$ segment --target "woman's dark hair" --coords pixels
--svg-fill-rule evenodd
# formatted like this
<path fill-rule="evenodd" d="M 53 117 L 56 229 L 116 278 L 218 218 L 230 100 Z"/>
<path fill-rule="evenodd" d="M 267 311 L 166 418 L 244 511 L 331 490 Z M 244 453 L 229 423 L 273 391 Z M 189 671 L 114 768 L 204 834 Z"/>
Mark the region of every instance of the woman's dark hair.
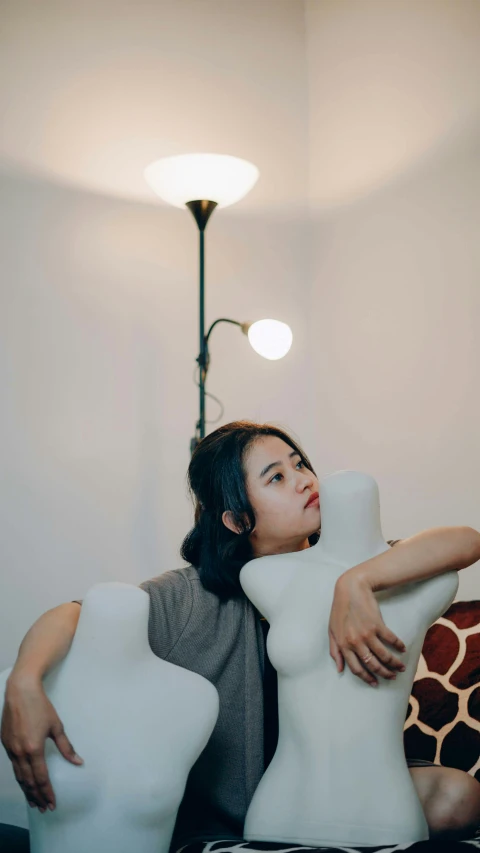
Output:
<path fill-rule="evenodd" d="M 181 557 L 197 569 L 204 588 L 214 593 L 222 600 L 244 596 L 239 580 L 239 573 L 244 564 L 254 557 L 249 535 L 255 526 L 255 515 L 247 494 L 245 459 L 247 451 L 257 439 L 267 436 L 276 436 L 298 452 L 306 468 L 315 473 L 310 461 L 299 445 L 285 431 L 270 424 L 259 424 L 248 421 L 234 421 L 219 428 L 201 440 L 193 453 L 188 470 L 188 485 L 195 507 L 194 526 L 184 539 L 181 548 Z M 225 511 L 231 511 L 234 522 L 242 532 L 234 533 L 223 524 L 222 516 Z M 319 540 L 319 532 L 315 532 L 308 538 L 311 546 Z"/>

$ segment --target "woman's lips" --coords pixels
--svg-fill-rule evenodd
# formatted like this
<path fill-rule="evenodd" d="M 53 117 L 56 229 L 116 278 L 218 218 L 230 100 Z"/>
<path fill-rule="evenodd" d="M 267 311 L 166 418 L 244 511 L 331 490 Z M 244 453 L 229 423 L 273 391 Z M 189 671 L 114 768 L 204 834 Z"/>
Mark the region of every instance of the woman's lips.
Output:
<path fill-rule="evenodd" d="M 310 500 L 306 505 L 305 508 L 315 507 L 319 508 L 319 496 L 317 495 L 314 499 Z"/>

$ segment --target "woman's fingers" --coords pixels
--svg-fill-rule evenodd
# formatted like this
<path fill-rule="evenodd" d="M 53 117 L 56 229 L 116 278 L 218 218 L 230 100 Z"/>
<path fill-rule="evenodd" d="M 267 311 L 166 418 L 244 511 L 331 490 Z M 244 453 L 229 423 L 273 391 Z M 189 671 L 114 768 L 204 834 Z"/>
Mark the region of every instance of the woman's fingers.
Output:
<path fill-rule="evenodd" d="M 401 671 L 405 671 L 405 666 L 402 661 L 386 648 L 380 638 L 374 635 L 366 643 L 362 645 L 359 656 L 362 660 L 365 654 L 373 654 L 375 659 L 378 661 L 380 669 L 375 671 L 384 677 L 391 676 L 392 672 L 395 673 L 395 670 Z"/>
<path fill-rule="evenodd" d="M 347 649 L 343 652 L 345 660 L 353 674 L 357 676 L 366 683 L 373 686 L 377 686 L 378 683 L 375 677 L 363 667 L 356 654 L 352 651 Z"/>
<path fill-rule="evenodd" d="M 335 639 L 331 633 L 329 636 L 330 655 L 334 660 L 336 664 L 338 672 L 342 672 L 344 668 L 344 660 L 343 656 Z"/>
<path fill-rule="evenodd" d="M 63 725 L 58 716 L 51 728 L 50 736 L 54 741 L 62 756 L 72 763 L 77 764 L 83 764 L 83 760 L 76 752 L 72 744 L 65 733 Z"/>
<path fill-rule="evenodd" d="M 11 760 L 16 779 L 22 790 L 29 804 L 33 807 L 45 808 L 46 805 L 38 790 L 29 761 L 25 755 Z"/>
<path fill-rule="evenodd" d="M 380 639 L 392 646 L 397 648 L 401 652 L 405 652 L 406 648 L 405 644 L 391 631 L 387 627 L 383 621 L 382 622 L 377 632 Z"/>
<path fill-rule="evenodd" d="M 77 766 L 83 764 L 83 760 L 76 754 L 73 746 L 65 734 L 63 725 L 45 692 L 42 684 L 28 680 L 18 680 L 10 683 L 6 691 L 1 731 L 1 741 L 14 767 L 15 776 L 29 803 L 38 806 L 43 813 L 49 805 L 55 808 L 55 795 L 49 778 L 47 765 L 45 759 L 45 742 L 47 737 L 52 737 L 63 757 Z"/>
<path fill-rule="evenodd" d="M 402 660 L 393 652 L 406 652 L 405 645 L 383 622 L 378 602 L 368 581 L 347 571 L 336 582 L 328 629 L 330 637 L 330 653 L 338 665 L 338 660 L 341 655 L 353 673 L 370 684 L 376 683 L 376 677 L 380 676 L 389 680 L 395 677 L 396 671 L 405 671 Z"/>
<path fill-rule="evenodd" d="M 43 752 L 38 751 L 31 754 L 29 759 L 32 773 L 36 786 L 37 791 L 43 806 L 47 807 L 50 803 L 55 807 L 55 800 L 53 790 L 51 784 L 45 759 Z"/>
<path fill-rule="evenodd" d="M 396 673 L 382 665 L 378 659 L 368 647 L 364 646 L 361 652 L 355 652 L 361 664 L 370 674 L 383 677 L 387 680 L 394 680 L 396 677 Z"/>
<path fill-rule="evenodd" d="M 386 679 L 393 681 L 396 677 L 395 667 L 401 671 L 406 668 L 403 663 L 389 652 L 377 637 L 373 637 L 368 641 L 369 645 L 358 642 L 355 646 L 351 645 L 350 648 L 342 650 L 343 655 L 352 672 L 363 680 L 370 684 L 377 683 L 376 676 L 381 676 Z"/>

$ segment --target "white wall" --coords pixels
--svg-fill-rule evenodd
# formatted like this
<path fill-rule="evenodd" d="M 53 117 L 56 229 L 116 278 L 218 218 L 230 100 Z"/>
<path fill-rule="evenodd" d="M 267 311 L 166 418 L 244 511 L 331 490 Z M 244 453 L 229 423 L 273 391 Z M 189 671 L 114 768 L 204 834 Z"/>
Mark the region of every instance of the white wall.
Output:
<path fill-rule="evenodd" d="M 181 564 L 178 548 L 193 519 L 185 479 L 198 405 L 198 391 L 192 380 L 198 348 L 198 231 L 189 213 L 162 205 L 143 181 L 143 167 L 160 156 L 195 151 L 229 153 L 254 161 L 262 176 L 249 196 L 233 208 L 216 212 L 207 228 L 206 323 L 222 315 L 243 321 L 273 316 L 291 323 L 296 345 L 282 362 L 267 362 L 255 354 L 240 331 L 224 323 L 212 335 L 208 389 L 224 403 L 223 423 L 236 418 L 273 420 L 292 427 L 307 444 L 312 424 L 305 373 L 308 368 L 305 301 L 308 295 L 308 235 L 305 228 L 308 165 L 306 61 L 303 5 L 293 0 L 257 0 L 247 3 L 226 3 L 221 0 L 110 0 L 78 2 L 7 0 L 2 5 L 2 50 L 0 54 L 0 235 L 2 266 L 0 321 L 0 435 L 2 487 L 0 494 L 0 670 L 12 664 L 27 628 L 48 608 L 82 595 L 95 582 L 117 580 L 135 583 Z M 26 805 L 4 750 L 0 750 L 0 820 L 26 826 Z M 218 405 L 208 400 L 207 417 L 217 418 Z"/>
<path fill-rule="evenodd" d="M 110 195 L 148 200 L 154 196 L 143 180 L 143 166 L 158 157 L 197 150 L 227 152 L 253 160 L 261 171 L 261 181 L 246 203 L 249 210 L 254 206 L 275 208 L 304 200 L 306 172 L 305 129 L 307 100 L 304 8 L 295 0 L 251 0 L 241 3 L 212 0 L 92 0 L 48 0 L 40 5 L 33 0 L 2 0 L 2 50 L 0 54 L 0 113 L 4 119 L 0 149 L 3 159 L 27 170 Z"/>
<path fill-rule="evenodd" d="M 317 342 L 312 362 L 316 377 L 315 420 L 322 449 L 317 464 L 323 472 L 349 467 L 367 470 L 378 478 L 382 496 L 382 514 L 386 538 L 403 538 L 429 526 L 465 524 L 480 528 L 480 456 L 478 449 L 480 410 L 479 272 L 480 166 L 480 5 L 474 0 L 388 0 L 310 0 L 307 4 L 309 83 L 310 194 L 313 248 L 311 310 Z M 479 564 L 461 572 L 458 599 L 480 598 Z"/>
<path fill-rule="evenodd" d="M 261 180 L 245 201 L 215 214 L 207 228 L 207 325 L 220 315 L 242 320 L 275 316 L 292 324 L 296 344 L 283 362 L 267 362 L 255 354 L 240 331 L 224 323 L 212 334 L 208 389 L 225 403 L 223 423 L 238 417 L 276 421 L 290 426 L 306 441 L 310 427 L 306 351 L 307 239 L 304 226 L 307 172 L 306 61 L 303 6 L 293 0 L 239 4 L 212 0 L 66 2 L 18 0 L 4 3 L 0 106 L 4 121 L 1 149 L 0 232 L 2 261 L 0 367 L 2 476 L 1 521 L 0 670 L 14 659 L 25 631 L 46 608 L 82 595 L 94 582 L 117 579 L 135 583 L 181 564 L 178 550 L 192 517 L 185 479 L 199 399 L 193 376 L 198 346 L 198 230 L 189 213 L 162 205 L 143 181 L 143 166 L 163 154 L 200 150 L 226 152 L 253 160 L 261 171 Z M 208 418 L 217 418 L 218 406 L 208 401 Z"/>

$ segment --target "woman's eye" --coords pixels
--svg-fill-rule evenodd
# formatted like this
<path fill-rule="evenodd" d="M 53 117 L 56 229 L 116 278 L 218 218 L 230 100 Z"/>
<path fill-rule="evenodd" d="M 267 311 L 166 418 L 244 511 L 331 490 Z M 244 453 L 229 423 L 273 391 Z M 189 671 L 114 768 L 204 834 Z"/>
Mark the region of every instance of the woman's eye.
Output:
<path fill-rule="evenodd" d="M 277 482 L 279 481 L 275 479 L 278 477 L 280 477 L 284 476 L 280 473 L 278 473 L 274 475 L 269 482 Z M 301 460 L 297 463 L 297 467 L 300 465 L 303 467 L 305 467 L 303 461 Z"/>

